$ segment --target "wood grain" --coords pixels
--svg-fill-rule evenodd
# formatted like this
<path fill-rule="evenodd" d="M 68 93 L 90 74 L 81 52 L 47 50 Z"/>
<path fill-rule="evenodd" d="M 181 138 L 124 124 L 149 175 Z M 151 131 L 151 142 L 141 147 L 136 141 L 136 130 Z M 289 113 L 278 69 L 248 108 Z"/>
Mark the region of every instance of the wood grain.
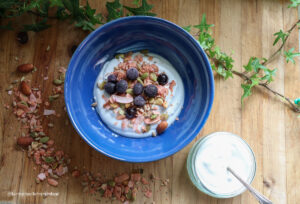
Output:
<path fill-rule="evenodd" d="M 70 50 L 73 45 L 78 45 L 88 33 L 80 31 L 66 22 L 59 22 L 52 20 L 53 25 L 50 29 L 37 33 L 29 33 L 29 43 L 22 45 L 18 44 L 15 39 L 16 32 L 10 31 L 0 32 L 0 92 L 0 202 L 5 201 L 12 203 L 69 203 L 73 204 L 86 203 L 108 203 L 105 199 L 97 201 L 95 196 L 90 196 L 83 193 L 79 180 L 68 176 L 60 181 L 60 185 L 56 188 L 50 186 L 46 183 L 37 184 L 33 181 L 38 171 L 34 170 L 35 164 L 27 157 L 26 152 L 21 151 L 15 147 L 16 138 L 22 134 L 21 126 L 9 109 L 4 108 L 4 104 L 11 104 L 11 99 L 5 90 L 13 80 L 21 77 L 15 70 L 18 64 L 33 62 L 39 69 L 33 74 L 27 74 L 25 78 L 31 80 L 32 85 L 40 88 L 43 94 L 43 98 L 47 98 L 51 93 L 53 86 L 51 82 L 57 75 L 57 71 L 61 66 L 67 67 L 70 57 Z M 275 97 L 261 89 L 255 89 L 252 96 L 246 100 L 243 108 L 240 102 L 242 91 L 240 87 L 241 80 L 237 77 L 225 81 L 216 75 L 215 80 L 215 98 L 212 111 L 205 126 L 196 139 L 215 131 L 228 131 L 239 135 L 249 143 L 255 153 L 257 162 L 257 173 L 252 185 L 271 198 L 274 203 L 297 203 L 300 199 L 300 166 L 298 159 L 300 155 L 299 118 Z M 297 19 L 297 9 L 287 9 L 288 1 L 248 0 L 151 0 L 150 3 L 155 5 L 154 11 L 158 16 L 176 23 L 181 26 L 200 24 L 202 14 L 206 14 L 208 22 L 215 24 L 213 30 L 216 43 L 227 53 L 234 51 L 233 55 L 235 69 L 242 71 L 242 65 L 247 63 L 250 56 L 267 57 L 277 48 L 272 46 L 274 33 L 281 29 L 287 30 Z M 70 123 L 64 108 L 62 96 L 51 106 L 62 116 L 57 118 L 51 116 L 42 121 L 47 134 L 56 141 L 56 145 L 70 155 L 72 159 L 71 166 L 83 167 L 87 170 L 94 172 L 99 172 L 109 178 L 119 173 L 130 171 L 137 168 L 143 168 L 146 175 L 153 173 L 157 176 L 171 179 L 168 187 L 161 190 L 159 184 L 152 185 L 153 195 L 150 199 L 146 199 L 142 194 L 138 195 L 136 203 L 188 203 L 233 204 L 240 203 L 251 204 L 257 201 L 247 192 L 237 197 L 230 199 L 216 199 L 208 196 L 198 191 L 189 180 L 186 170 L 186 158 L 190 149 L 197 139 L 179 152 L 171 157 L 156 162 L 137 164 L 123 162 L 111 159 L 99 153 L 87 145 L 76 132 Z M 280 57 L 271 63 L 269 67 L 277 67 L 278 71 L 275 82 L 271 86 L 278 91 L 283 93 L 292 98 L 300 97 L 300 79 L 299 60 L 296 60 L 296 65 L 285 63 L 284 58 Z M 59 197 L 26 196 L 8 196 L 7 192 L 59 192 Z M 285 49 L 298 46 L 298 35 L 296 31 L 291 34 Z M 91 0 L 89 4 L 100 12 L 105 12 L 105 2 Z M 54 124 L 54 128 L 49 129 L 46 125 L 50 122 Z M 28 16 L 19 20 L 26 22 L 31 20 Z M 48 76 L 48 80 L 44 80 L 44 76 Z M 51 50 L 46 51 L 49 45 Z"/>

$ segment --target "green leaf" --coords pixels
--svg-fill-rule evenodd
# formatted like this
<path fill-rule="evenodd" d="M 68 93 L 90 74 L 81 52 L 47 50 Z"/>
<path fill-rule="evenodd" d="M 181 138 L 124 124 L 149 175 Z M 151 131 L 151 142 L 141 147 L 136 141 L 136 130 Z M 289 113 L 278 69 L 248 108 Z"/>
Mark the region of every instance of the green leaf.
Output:
<path fill-rule="evenodd" d="M 203 14 L 201 22 L 199 25 L 197 25 L 193 26 L 201 31 L 199 32 L 208 31 L 210 31 L 208 30 L 215 25 L 212 24 L 207 24 L 206 20 L 206 16 L 207 15 Z"/>
<path fill-rule="evenodd" d="M 290 0 L 291 2 L 290 6 L 289 4 L 288 7 L 289 8 L 293 8 L 298 7 L 299 3 L 300 5 L 300 0 Z"/>
<path fill-rule="evenodd" d="M 148 5 L 147 0 L 142 0 L 142 2 L 141 6 L 136 8 L 133 8 L 126 6 L 123 7 L 125 8 L 130 12 L 135 15 L 153 16 L 156 16 L 156 14 L 151 12 L 149 12 L 153 7 L 154 6 L 149 4 Z"/>
<path fill-rule="evenodd" d="M 108 13 L 107 20 L 108 22 L 115 19 L 119 18 L 123 16 L 123 5 L 118 1 L 120 0 L 116 0 L 113 2 L 106 2 L 106 6 Z"/>
<path fill-rule="evenodd" d="M 300 56 L 300 53 L 297 52 L 293 53 L 294 49 L 294 48 L 289 49 L 291 50 L 285 51 L 284 50 L 284 55 L 286 59 L 287 64 L 289 62 L 293 62 L 291 63 L 295 64 L 295 60 L 292 58 L 299 56 Z"/>
<path fill-rule="evenodd" d="M 183 27 L 182 28 L 188 32 L 192 31 L 191 30 L 191 25 Z"/>
<path fill-rule="evenodd" d="M 262 78 L 261 76 L 261 80 L 265 80 L 269 83 L 273 81 L 273 75 L 274 77 L 277 70 L 277 68 L 273 69 L 274 70 L 269 69 L 265 68 L 267 69 L 264 69 L 264 74 L 265 74 Z"/>
<path fill-rule="evenodd" d="M 132 3 L 137 6 L 139 6 L 139 4 L 140 0 L 133 0 L 133 2 Z"/>
<path fill-rule="evenodd" d="M 44 18 L 44 19 L 34 24 L 27 24 L 22 27 L 24 27 L 23 30 L 26 31 L 31 31 L 38 32 L 46 29 L 52 26 L 48 24 L 46 24 L 47 20 L 47 18 Z"/>
<path fill-rule="evenodd" d="M 242 97 L 241 98 L 241 102 L 243 106 L 243 102 L 245 98 L 250 96 L 252 94 L 251 89 L 255 86 L 259 84 L 259 79 L 256 74 L 254 75 L 250 78 L 251 82 L 252 83 L 242 84 L 241 85 L 241 86 L 244 92 L 243 93 Z"/>
<path fill-rule="evenodd" d="M 274 41 L 273 46 L 276 44 L 277 44 L 277 43 L 281 38 L 282 42 L 283 43 L 284 43 L 286 39 L 286 37 L 290 34 L 283 32 L 281 29 L 280 31 L 274 34 L 274 36 L 277 36 Z"/>
<path fill-rule="evenodd" d="M 62 1 L 63 0 L 50 0 L 50 7 L 56 7 L 54 6 L 60 7 L 64 7 L 64 5 Z"/>
<path fill-rule="evenodd" d="M 5 25 L 0 25 L 0 30 L 13 30 L 12 23 L 11 21 L 9 22 Z"/>
<path fill-rule="evenodd" d="M 249 60 L 248 64 L 243 66 L 246 71 L 249 72 L 254 71 L 256 73 L 260 70 L 258 69 L 263 69 L 263 70 L 267 69 L 266 67 L 262 65 L 259 58 L 255 57 L 251 57 Z"/>

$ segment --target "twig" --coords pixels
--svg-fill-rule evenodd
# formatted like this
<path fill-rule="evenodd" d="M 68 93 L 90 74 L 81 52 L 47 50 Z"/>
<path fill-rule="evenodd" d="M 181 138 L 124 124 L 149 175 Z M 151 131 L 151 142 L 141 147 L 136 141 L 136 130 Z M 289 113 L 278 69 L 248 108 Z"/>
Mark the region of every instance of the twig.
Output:
<path fill-rule="evenodd" d="M 300 113 L 300 107 L 299 107 L 293 103 L 293 100 L 276 91 L 269 87 L 267 83 L 259 83 L 258 85 L 262 87 L 263 87 L 269 91 L 270 91 L 275 95 L 279 96 L 287 101 L 290 106 L 290 107 L 294 112 L 299 113 Z M 251 82 L 250 76 L 249 78 L 245 73 L 244 73 L 233 70 L 230 70 L 232 73 L 249 82 Z M 226 66 L 221 62 L 216 59 L 217 58 L 212 58 L 208 52 L 206 51 L 207 56 L 209 57 L 216 66 L 217 68 L 219 63 L 220 64 L 221 63 L 223 68 L 227 70 L 228 70 Z"/>
<path fill-rule="evenodd" d="M 279 96 L 287 101 L 290 106 L 291 109 L 295 112 L 300 113 L 300 108 L 296 106 L 293 102 L 293 100 L 276 91 L 271 88 L 265 83 L 259 83 L 258 85 L 262 87 L 263 87 L 269 91 L 270 91 L 275 95 Z M 245 80 L 250 81 L 252 80 L 248 77 L 248 76 L 243 73 L 233 70 L 232 69 L 232 73 L 240 77 Z"/>
<path fill-rule="evenodd" d="M 45 15 L 43 15 L 40 13 L 30 10 L 27 12 L 37 16 L 47 18 L 53 19 L 57 19 L 57 17 Z"/>
<path fill-rule="evenodd" d="M 294 30 L 299 22 L 300 24 L 300 19 L 295 23 L 294 23 L 292 27 L 287 31 L 288 35 L 285 38 L 281 45 L 267 60 L 262 63 L 262 65 L 266 65 L 267 64 L 279 53 L 280 53 L 286 43 L 288 38 L 289 38 L 290 34 L 293 30 L 293 28 Z"/>

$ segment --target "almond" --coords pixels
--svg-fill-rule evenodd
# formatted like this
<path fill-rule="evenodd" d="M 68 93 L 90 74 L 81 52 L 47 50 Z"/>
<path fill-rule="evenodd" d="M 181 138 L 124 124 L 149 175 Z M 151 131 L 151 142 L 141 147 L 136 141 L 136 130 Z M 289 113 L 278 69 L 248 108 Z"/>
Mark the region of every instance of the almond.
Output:
<path fill-rule="evenodd" d="M 21 66 L 20 64 L 17 68 L 18 71 L 23 73 L 27 73 L 33 70 L 34 69 L 34 65 L 32 64 L 22 64 Z"/>
<path fill-rule="evenodd" d="M 25 95 L 29 96 L 31 93 L 31 89 L 29 85 L 24 81 L 23 80 L 20 84 L 20 91 Z"/>
<path fill-rule="evenodd" d="M 22 147 L 25 148 L 29 146 L 33 142 L 33 138 L 28 136 L 26 137 L 19 137 L 17 140 L 17 144 Z"/>
<path fill-rule="evenodd" d="M 166 121 L 162 121 L 157 127 L 156 130 L 158 134 L 160 134 L 164 132 L 168 126 L 168 123 Z"/>

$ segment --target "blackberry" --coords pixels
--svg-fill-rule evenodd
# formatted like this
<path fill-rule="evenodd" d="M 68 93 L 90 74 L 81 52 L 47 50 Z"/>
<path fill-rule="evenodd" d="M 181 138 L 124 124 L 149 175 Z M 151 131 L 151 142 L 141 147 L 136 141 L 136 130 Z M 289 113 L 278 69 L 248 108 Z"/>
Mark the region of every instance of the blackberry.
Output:
<path fill-rule="evenodd" d="M 110 74 L 107 79 L 108 82 L 116 83 L 117 82 L 117 78 L 115 74 Z"/>
<path fill-rule="evenodd" d="M 160 85 L 164 85 L 168 83 L 168 76 L 164 73 L 160 74 L 159 73 L 157 80 Z"/>
<path fill-rule="evenodd" d="M 128 85 L 127 81 L 122 79 L 123 80 L 118 81 L 116 84 L 116 92 L 120 94 L 125 93 L 128 87 Z"/>
<path fill-rule="evenodd" d="M 143 96 L 140 95 L 135 97 L 133 102 L 135 103 L 133 104 L 139 107 L 140 107 L 144 106 L 146 102 Z"/>
<path fill-rule="evenodd" d="M 126 73 L 126 77 L 130 80 L 136 80 L 138 78 L 139 74 L 138 70 L 135 68 L 132 68 L 128 69 Z"/>
<path fill-rule="evenodd" d="M 148 85 L 147 85 L 144 90 L 144 92 L 147 97 L 152 98 L 156 96 L 158 92 L 158 90 L 156 86 L 152 84 Z"/>
<path fill-rule="evenodd" d="M 136 83 L 133 88 L 133 93 L 134 95 L 138 95 L 142 94 L 143 90 L 143 85 L 140 83 Z"/>
<path fill-rule="evenodd" d="M 115 84 L 111 82 L 107 82 L 104 86 L 104 90 L 109 94 L 111 94 L 115 93 L 116 89 L 116 85 Z"/>
<path fill-rule="evenodd" d="M 137 111 L 135 107 L 131 106 L 132 107 L 127 108 L 125 112 L 125 115 L 127 119 L 131 119 L 136 117 L 136 115 Z"/>

